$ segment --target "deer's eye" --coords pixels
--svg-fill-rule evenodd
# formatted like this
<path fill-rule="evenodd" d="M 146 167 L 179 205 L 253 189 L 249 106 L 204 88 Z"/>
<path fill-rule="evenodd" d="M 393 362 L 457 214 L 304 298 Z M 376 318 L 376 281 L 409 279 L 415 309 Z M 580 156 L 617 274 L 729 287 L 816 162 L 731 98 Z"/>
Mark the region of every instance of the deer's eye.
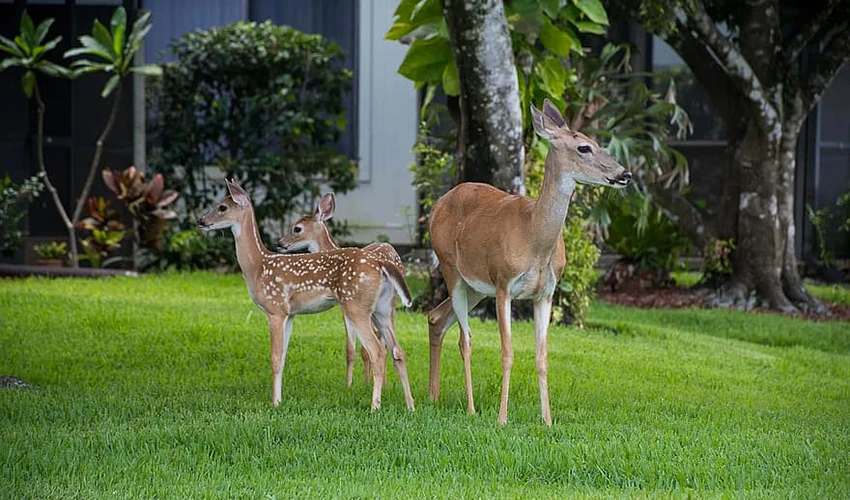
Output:
<path fill-rule="evenodd" d="M 577 149 L 579 153 L 586 154 L 591 153 L 592 150 L 590 146 L 586 145 L 582 145 L 577 148 Z"/>
<path fill-rule="evenodd" d="M 225 212 L 227 210 L 227 206 L 225 205 L 221 205 L 218 207 L 218 211 L 221 213 Z"/>
<path fill-rule="evenodd" d="M 293 228 L 293 232 L 297 234 L 302 232 L 302 230 L 303 230 L 301 226 L 296 226 Z"/>

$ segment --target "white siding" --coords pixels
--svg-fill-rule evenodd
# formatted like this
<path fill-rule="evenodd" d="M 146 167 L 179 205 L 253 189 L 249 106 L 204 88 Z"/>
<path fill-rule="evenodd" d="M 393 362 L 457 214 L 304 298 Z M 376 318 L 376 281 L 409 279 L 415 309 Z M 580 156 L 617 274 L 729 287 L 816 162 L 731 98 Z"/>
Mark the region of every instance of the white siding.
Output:
<path fill-rule="evenodd" d="M 347 220 L 352 233 L 349 239 L 363 243 L 374 241 L 381 235 L 387 236 L 392 243 L 406 244 L 413 243 L 418 212 L 416 192 L 412 184 L 412 175 L 409 168 L 414 159 L 412 148 L 416 138 L 417 118 L 417 94 L 411 82 L 396 72 L 408 48 L 397 42 L 384 40 L 384 35 L 391 25 L 397 0 L 360 0 L 359 47 L 359 62 L 356 74 L 359 92 L 358 99 L 359 106 L 358 141 L 359 158 L 358 187 L 353 191 L 337 198 L 337 218 Z"/>

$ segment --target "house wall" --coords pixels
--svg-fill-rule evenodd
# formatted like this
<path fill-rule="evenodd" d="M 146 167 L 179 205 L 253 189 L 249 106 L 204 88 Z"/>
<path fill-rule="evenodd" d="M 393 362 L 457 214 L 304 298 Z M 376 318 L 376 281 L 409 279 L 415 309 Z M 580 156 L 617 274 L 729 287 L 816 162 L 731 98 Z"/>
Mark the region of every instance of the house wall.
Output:
<path fill-rule="evenodd" d="M 393 0 L 360 0 L 359 25 L 359 69 L 356 74 L 358 81 L 358 147 L 359 165 L 357 190 L 337 198 L 337 211 L 339 216 L 347 220 L 352 231 L 351 240 L 363 243 L 373 241 L 383 234 L 394 244 L 411 244 L 415 242 L 416 220 L 418 216 L 417 193 L 412 184 L 413 176 L 409 168 L 414 160 L 412 149 L 417 136 L 418 98 L 412 83 L 396 72 L 408 48 L 396 42 L 384 40 L 384 35 L 391 25 L 397 2 Z"/>
<path fill-rule="evenodd" d="M 397 0 L 327 0 L 307 2 L 300 0 L 187 0 L 183 2 L 168 0 L 142 0 L 142 7 L 153 12 L 154 27 L 146 43 L 146 51 L 151 60 L 171 60 L 166 50 L 170 40 L 194 29 L 217 26 L 245 19 L 261 22 L 267 19 L 310 33 L 318 33 L 336 42 L 346 53 L 345 66 L 354 71 L 353 90 L 346 98 L 348 126 L 336 149 L 358 161 L 358 184 L 354 191 L 337 197 L 337 220 L 347 221 L 351 234 L 345 239 L 360 243 L 368 243 L 384 236 L 395 244 L 412 244 L 415 240 L 415 227 L 418 211 L 417 198 L 409 168 L 414 159 L 411 149 L 415 141 L 418 111 L 417 94 L 412 84 L 395 72 L 406 54 L 406 46 L 383 39 L 391 24 Z"/>

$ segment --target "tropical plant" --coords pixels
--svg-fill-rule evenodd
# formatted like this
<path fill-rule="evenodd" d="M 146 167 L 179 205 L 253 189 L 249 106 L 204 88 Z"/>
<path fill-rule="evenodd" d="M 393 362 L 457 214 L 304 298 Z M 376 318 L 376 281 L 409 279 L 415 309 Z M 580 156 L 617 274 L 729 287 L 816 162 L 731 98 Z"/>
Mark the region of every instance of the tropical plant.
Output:
<path fill-rule="evenodd" d="M 162 251 L 147 254 L 140 259 L 142 271 L 155 271 L 178 270 L 183 271 L 205 269 L 231 271 L 237 269 L 237 262 L 232 241 L 226 238 L 203 235 L 196 227 L 191 229 L 165 231 Z"/>
<path fill-rule="evenodd" d="M 44 188 L 41 173 L 23 181 L 18 186 L 12 183 L 11 178 L 7 175 L 0 179 L 0 256 L 12 256 L 20 247 L 23 241 L 24 232 L 19 229 L 18 223 L 24 217 L 26 205 L 39 195 Z"/>
<path fill-rule="evenodd" d="M 52 241 L 46 243 L 38 244 L 33 246 L 33 250 L 39 258 L 46 260 L 60 260 L 66 257 L 67 247 L 67 243 L 60 241 Z"/>
<path fill-rule="evenodd" d="M 515 0 L 504 2 L 517 70 L 520 77 L 520 93 L 525 125 L 531 125 L 527 113 L 530 102 L 538 103 L 548 98 L 563 108 L 564 91 L 572 76 L 559 59 L 574 54 L 579 56 L 583 54 L 582 45 L 577 33 L 603 34 L 609 20 L 600 0 L 574 0 L 562 1 L 540 0 Z M 409 43 L 410 47 L 397 72 L 416 83 L 417 88 L 427 85 L 441 86 L 447 96 L 457 96 L 460 92 L 457 71 L 440 0 L 402 0 L 394 13 L 394 22 L 384 38 Z"/>
<path fill-rule="evenodd" d="M 107 200 L 102 197 L 93 196 L 87 201 L 86 206 L 89 215 L 78 223 L 78 228 L 89 232 L 88 236 L 82 240 L 82 246 L 85 253 L 83 258 L 88 261 L 92 267 L 100 268 L 122 259 L 121 257 L 106 259 L 110 253 L 119 249 L 126 234 L 124 225 L 120 220 L 120 215 L 111 207 L 111 201 Z"/>
<path fill-rule="evenodd" d="M 136 220 L 137 241 L 141 248 L 157 252 L 163 250 L 163 235 L 171 220 L 176 219 L 177 215 L 175 211 L 168 208 L 179 196 L 177 192 L 170 190 L 164 190 L 164 178 L 162 174 L 155 174 L 149 182 L 145 181 L 144 174 L 132 166 L 121 172 L 106 169 L 102 171 L 103 180 L 107 187 L 117 195 L 118 199 L 122 201 Z"/>
<path fill-rule="evenodd" d="M 68 50 L 63 56 L 67 58 L 83 55 L 93 57 L 78 59 L 71 63 L 73 71 L 46 60 L 47 55 L 61 40 L 61 36 L 44 43 L 53 19 L 44 20 L 36 28 L 26 11 L 22 16 L 19 34 L 13 42 L 0 36 L 0 49 L 11 55 L 0 63 L 0 71 L 12 67 L 21 67 L 24 71 L 22 82 L 23 91 L 27 98 L 34 97 L 36 101 L 38 129 L 36 142 L 37 162 L 48 190 L 51 194 L 56 209 L 68 233 L 69 262 L 72 267 L 78 266 L 78 254 L 75 229 L 84 209 L 97 170 L 100 164 L 103 148 L 114 126 L 119 108 L 123 78 L 130 73 L 153 75 L 161 73 L 159 67 L 154 65 L 133 66 L 132 61 L 151 25 L 149 12 L 144 14 L 133 24 L 128 36 L 126 12 L 122 6 L 114 11 L 108 30 L 99 20 L 95 20 L 92 36 L 84 35 L 79 38 L 81 47 Z M 73 211 L 69 215 L 47 173 L 43 151 L 43 138 L 45 106 L 36 77 L 37 73 L 50 77 L 63 77 L 70 78 L 89 73 L 103 73 L 111 75 L 100 94 L 105 98 L 112 97 L 108 118 L 96 142 L 89 170 Z"/>
<path fill-rule="evenodd" d="M 345 125 L 344 94 L 349 91 L 352 73 L 343 68 L 343 53 L 338 46 L 317 35 L 308 35 L 289 27 L 267 23 L 241 22 L 214 29 L 194 31 L 173 42 L 169 48 L 179 62 L 166 66 L 157 101 L 156 124 L 153 133 L 157 143 L 150 163 L 159 172 L 164 173 L 182 196 L 190 216 L 211 202 L 219 194 L 220 184 L 208 181 L 205 170 L 210 164 L 219 167 L 227 177 L 235 179 L 253 196 L 257 219 L 285 220 L 290 213 L 313 210 L 307 204 L 325 187 L 342 194 L 355 187 L 355 166 L 349 158 L 336 152 L 335 148 Z"/>

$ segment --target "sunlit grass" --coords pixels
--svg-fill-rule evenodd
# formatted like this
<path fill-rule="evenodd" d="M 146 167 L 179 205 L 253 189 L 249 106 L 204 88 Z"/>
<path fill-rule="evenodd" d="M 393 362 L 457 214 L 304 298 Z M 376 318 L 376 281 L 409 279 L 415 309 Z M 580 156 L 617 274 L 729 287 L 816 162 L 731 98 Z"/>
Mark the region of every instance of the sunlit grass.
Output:
<path fill-rule="evenodd" d="M 443 394 L 436 405 L 427 400 L 428 354 L 427 322 L 422 314 L 397 313 L 397 333 L 406 353 L 417 412 L 406 412 L 398 378 L 390 367 L 381 411 L 369 414 L 370 390 L 363 382 L 359 363 L 352 388 L 345 388 L 342 319 L 338 310 L 297 318 L 284 377 L 283 404 L 270 407 L 269 345 L 264 317 L 249 300 L 242 277 L 197 273 L 102 280 L 0 280 L 0 375 L 13 375 L 39 387 L 33 391 L 0 390 L 0 498 L 287 498 L 320 497 L 482 498 L 663 496 L 848 498 L 850 483 L 850 324 L 831 321 L 815 323 L 776 315 L 704 310 L 644 311 L 597 303 L 590 310 L 587 330 L 551 327 L 549 380 L 554 426 L 547 430 L 540 421 L 532 324 L 520 322 L 514 325 L 515 355 L 508 426 L 496 428 L 500 382 L 499 340 L 495 323 L 474 321 L 473 364 L 478 416 L 467 415 L 456 329 L 448 333 L 443 356 Z"/>

